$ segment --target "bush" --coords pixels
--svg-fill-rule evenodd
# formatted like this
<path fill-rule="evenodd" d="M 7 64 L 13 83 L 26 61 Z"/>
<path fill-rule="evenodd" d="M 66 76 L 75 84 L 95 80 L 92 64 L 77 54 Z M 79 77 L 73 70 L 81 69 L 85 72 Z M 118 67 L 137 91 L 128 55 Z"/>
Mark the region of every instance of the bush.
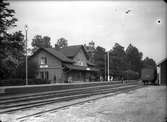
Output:
<path fill-rule="evenodd" d="M 38 66 L 36 62 L 32 61 L 28 61 L 28 78 L 31 79 L 35 79 L 36 76 L 38 72 Z M 17 67 L 16 72 L 15 78 L 24 79 L 26 76 L 26 72 L 25 68 L 26 68 L 25 62 L 22 63 Z"/>
<path fill-rule="evenodd" d="M 0 82 L 0 86 L 16 86 L 25 85 L 26 83 L 27 82 L 23 79 L 4 79 L 6 80 L 1 80 Z M 28 85 L 35 85 L 44 84 L 48 84 L 51 82 L 47 80 L 35 79 L 28 79 Z"/>
<path fill-rule="evenodd" d="M 48 80 L 36 79 L 30 79 L 28 80 L 29 84 L 29 85 L 33 85 L 42 84 L 49 84 L 51 82 Z"/>
<path fill-rule="evenodd" d="M 139 79 L 139 73 L 132 70 L 127 70 L 123 72 L 123 76 L 124 80 L 134 80 Z"/>
<path fill-rule="evenodd" d="M 1 80 L 0 82 L 0 86 L 12 86 L 25 85 L 25 80 L 21 79 L 4 79 L 6 80 Z"/>

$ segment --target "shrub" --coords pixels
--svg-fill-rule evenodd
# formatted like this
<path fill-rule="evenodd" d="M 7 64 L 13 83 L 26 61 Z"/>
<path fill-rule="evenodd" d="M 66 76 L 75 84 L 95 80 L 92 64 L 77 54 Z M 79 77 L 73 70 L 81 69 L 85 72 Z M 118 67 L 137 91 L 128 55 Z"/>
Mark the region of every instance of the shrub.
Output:
<path fill-rule="evenodd" d="M 28 61 L 28 78 L 31 79 L 35 79 L 36 76 L 38 71 L 38 66 L 36 62 L 32 61 Z M 16 74 L 15 77 L 20 79 L 24 79 L 26 76 L 26 72 L 25 68 L 26 68 L 25 62 L 22 63 L 18 66 L 16 70 Z"/>
<path fill-rule="evenodd" d="M 42 84 L 49 84 L 51 82 L 48 80 L 36 79 L 30 79 L 28 80 L 29 84 L 29 85 L 33 85 Z"/>
<path fill-rule="evenodd" d="M 14 86 L 21 85 L 25 85 L 25 80 L 21 79 L 4 79 L 6 80 L 1 80 L 0 82 L 0 86 Z"/>
<path fill-rule="evenodd" d="M 0 86 L 16 86 L 25 85 L 26 83 L 27 82 L 23 79 L 4 79 L 6 80 L 1 80 L 0 82 Z M 34 79 L 28 79 L 28 85 L 35 85 L 44 84 L 48 84 L 51 82 L 48 80 Z"/>
<path fill-rule="evenodd" d="M 127 70 L 122 73 L 123 74 L 123 78 L 126 80 L 134 80 L 139 79 L 139 73 L 132 70 Z"/>

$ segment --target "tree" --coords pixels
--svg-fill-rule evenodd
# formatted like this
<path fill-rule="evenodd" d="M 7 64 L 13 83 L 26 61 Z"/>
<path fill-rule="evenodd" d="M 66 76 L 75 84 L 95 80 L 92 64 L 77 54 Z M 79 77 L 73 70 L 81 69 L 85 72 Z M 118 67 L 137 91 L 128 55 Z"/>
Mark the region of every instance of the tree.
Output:
<path fill-rule="evenodd" d="M 95 51 L 94 60 L 97 67 L 98 68 L 100 69 L 100 75 L 104 76 L 104 72 L 105 68 L 104 70 L 105 66 L 105 57 L 104 57 L 106 53 L 104 48 L 99 46 L 98 45 Z"/>
<path fill-rule="evenodd" d="M 68 40 L 64 39 L 66 38 L 60 37 L 62 38 L 58 39 L 57 44 L 56 43 L 55 47 L 59 46 L 57 47 L 61 48 L 69 46 L 68 45 Z"/>
<path fill-rule="evenodd" d="M 115 76 L 122 76 L 122 72 L 126 69 L 125 54 L 126 56 L 124 49 L 124 47 L 117 43 L 116 42 L 112 50 L 111 49 L 109 54 L 110 54 L 109 58 L 110 56 L 110 74 L 114 75 Z"/>
<path fill-rule="evenodd" d="M 92 40 L 91 43 L 90 41 L 88 45 L 84 44 L 84 47 L 89 57 L 89 61 L 93 63 L 96 61 L 94 61 L 95 49 L 96 51 L 95 46 L 95 44 Z"/>
<path fill-rule="evenodd" d="M 16 26 L 15 23 L 17 20 L 14 16 L 15 11 L 12 9 L 8 9 L 9 3 L 2 1 L 0 3 L 0 67 L 1 65 L 0 72 L 0 79 L 4 79 L 7 78 L 12 77 L 13 73 L 15 70 L 20 60 L 24 53 L 24 37 L 21 31 L 13 33 L 12 34 L 8 33 L 8 30 Z"/>
<path fill-rule="evenodd" d="M 124 47 L 119 44 L 120 43 L 115 43 L 115 44 L 112 50 L 111 49 L 111 53 L 113 56 L 124 57 L 125 55 Z"/>
<path fill-rule="evenodd" d="M 146 57 L 143 61 L 142 63 L 143 67 L 147 67 L 156 68 L 156 63 L 152 58 Z"/>
<path fill-rule="evenodd" d="M 136 72 L 140 73 L 142 66 L 142 53 L 138 51 L 138 49 L 134 46 L 130 44 L 129 45 L 126 50 L 125 53 L 126 51 L 126 59 L 127 65 L 127 69 L 130 69 Z"/>
<path fill-rule="evenodd" d="M 9 4 L 9 2 L 8 4 L 5 0 L 5 2 L 2 0 L 0 3 L 0 29 L 1 35 L 0 33 L 1 40 L 0 38 L 1 42 L 0 40 L 1 43 L 3 39 L 4 41 L 6 36 L 7 38 L 7 30 L 11 28 L 16 26 L 15 23 L 17 20 L 18 19 L 14 18 L 14 13 L 16 12 L 12 9 L 10 9 L 8 8 Z"/>
<path fill-rule="evenodd" d="M 30 60 L 28 62 L 28 78 L 31 79 L 35 79 L 38 72 L 38 64 L 37 63 Z M 14 77 L 21 79 L 25 79 L 26 75 L 26 74 L 25 70 L 26 72 L 25 67 L 25 62 L 22 62 L 17 68 L 16 72 L 16 76 Z"/>
<path fill-rule="evenodd" d="M 51 48 L 52 47 L 50 41 L 51 40 L 50 37 L 46 36 L 42 37 L 41 35 L 37 35 L 33 37 L 35 38 L 32 39 L 32 44 L 31 42 L 32 48 L 33 46 L 32 52 L 34 52 L 39 48 Z"/>

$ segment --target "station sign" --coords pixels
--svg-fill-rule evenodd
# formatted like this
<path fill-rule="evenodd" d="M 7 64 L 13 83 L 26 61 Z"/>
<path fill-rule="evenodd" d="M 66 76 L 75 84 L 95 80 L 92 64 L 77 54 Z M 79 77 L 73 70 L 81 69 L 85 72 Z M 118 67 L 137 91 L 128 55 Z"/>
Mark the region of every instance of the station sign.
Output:
<path fill-rule="evenodd" d="M 48 65 L 40 65 L 40 68 L 48 68 Z"/>
<path fill-rule="evenodd" d="M 85 69 L 89 71 L 91 69 L 88 67 Z"/>

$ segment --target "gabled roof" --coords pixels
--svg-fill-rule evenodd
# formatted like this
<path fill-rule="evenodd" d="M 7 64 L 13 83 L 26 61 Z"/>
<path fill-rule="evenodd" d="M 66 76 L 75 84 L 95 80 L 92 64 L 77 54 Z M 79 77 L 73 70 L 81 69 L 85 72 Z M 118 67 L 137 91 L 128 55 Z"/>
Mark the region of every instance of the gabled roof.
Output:
<path fill-rule="evenodd" d="M 95 66 L 95 64 L 89 61 L 87 61 L 87 64 L 91 66 Z"/>
<path fill-rule="evenodd" d="M 87 53 L 83 45 L 72 45 L 74 46 L 70 46 L 62 48 L 61 48 L 58 50 L 57 50 L 54 48 L 40 48 L 30 57 L 32 57 L 36 54 L 41 50 L 43 50 L 54 56 L 63 62 L 71 63 L 75 62 L 70 58 L 74 58 L 80 50 L 81 49 L 82 49 L 87 59 L 89 58 Z M 93 64 L 88 61 L 87 63 L 89 63 L 87 64 L 92 66 L 95 64 Z"/>
<path fill-rule="evenodd" d="M 72 60 L 65 56 L 59 51 L 58 51 L 53 48 L 44 48 L 44 50 L 45 50 L 51 54 L 59 59 L 64 62 L 68 62 L 73 63 L 73 60 Z"/>
<path fill-rule="evenodd" d="M 81 66 L 74 65 L 68 64 L 64 64 L 64 66 L 72 70 L 77 70 L 82 71 L 80 70 L 85 71 L 96 71 L 96 72 L 100 70 L 98 69 L 93 67 Z"/>
<path fill-rule="evenodd" d="M 64 55 L 70 58 L 73 58 L 75 55 L 76 57 L 76 55 L 79 51 L 81 48 L 83 50 L 88 60 L 88 56 L 85 49 L 83 45 L 72 45 L 74 46 L 70 46 L 62 48 L 60 50 Z"/>
<path fill-rule="evenodd" d="M 64 55 L 59 51 L 55 50 L 57 49 L 51 48 L 39 48 L 33 55 L 33 56 L 41 50 L 43 50 L 47 52 L 53 56 L 54 56 L 63 62 L 71 63 L 75 62 Z"/>
<path fill-rule="evenodd" d="M 158 66 L 164 62 L 167 61 L 167 58 L 166 58 L 162 60 L 156 65 Z"/>

